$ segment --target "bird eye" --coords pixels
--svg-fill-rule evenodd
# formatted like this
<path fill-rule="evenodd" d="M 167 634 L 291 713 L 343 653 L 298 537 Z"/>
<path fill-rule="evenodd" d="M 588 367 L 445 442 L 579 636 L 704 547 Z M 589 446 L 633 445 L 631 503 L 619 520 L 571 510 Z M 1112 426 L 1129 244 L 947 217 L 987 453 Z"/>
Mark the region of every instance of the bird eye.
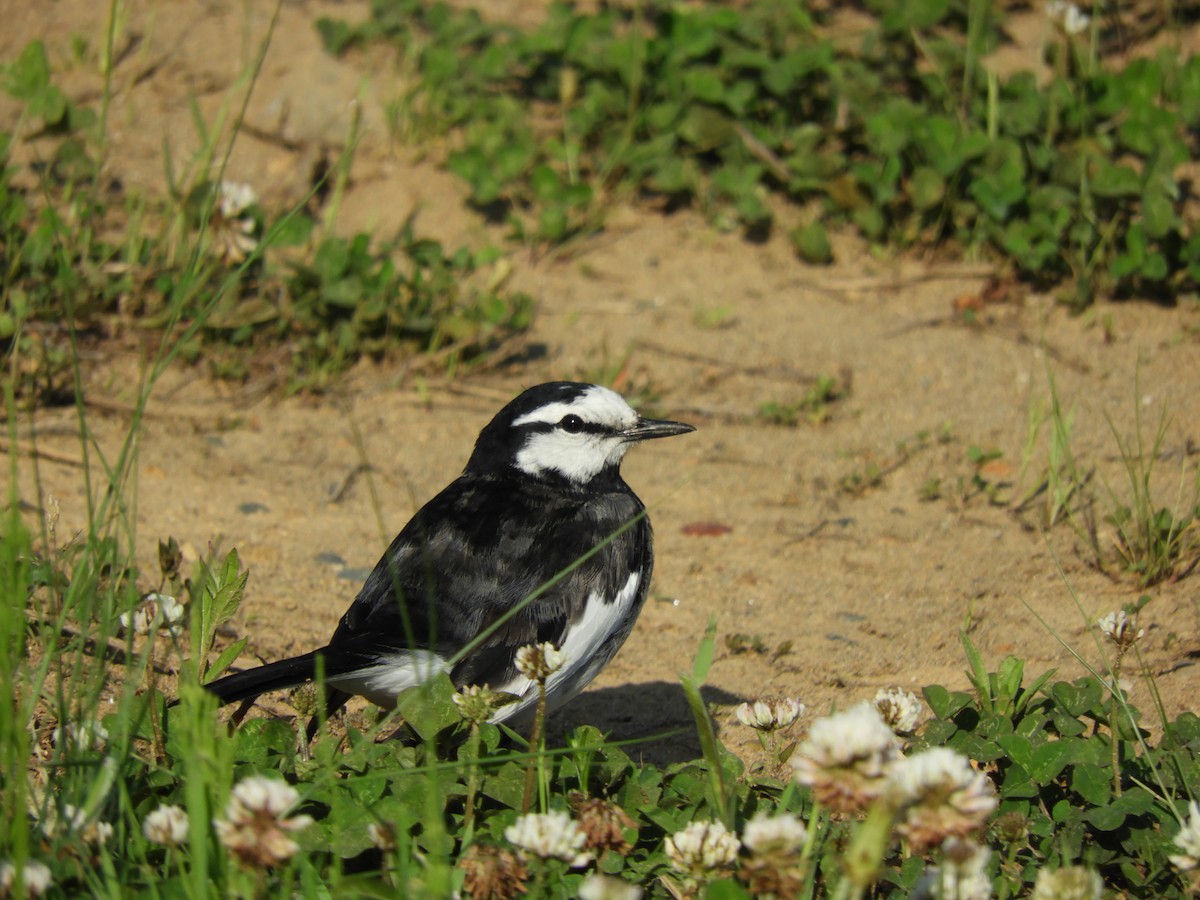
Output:
<path fill-rule="evenodd" d="M 560 421 L 559 427 L 565 431 L 572 434 L 581 433 L 584 429 L 584 421 L 577 415 L 569 414 Z"/>

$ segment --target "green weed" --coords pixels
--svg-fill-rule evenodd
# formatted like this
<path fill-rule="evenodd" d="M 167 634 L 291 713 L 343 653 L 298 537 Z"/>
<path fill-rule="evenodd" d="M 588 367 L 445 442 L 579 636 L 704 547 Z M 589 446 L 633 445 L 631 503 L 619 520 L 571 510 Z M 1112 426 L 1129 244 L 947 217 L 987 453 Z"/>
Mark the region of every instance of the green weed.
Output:
<path fill-rule="evenodd" d="M 799 399 L 790 402 L 768 401 L 759 406 L 758 417 L 768 424 L 796 427 L 802 420 L 815 426 L 828 421 L 832 414 L 831 405 L 845 398 L 849 392 L 845 379 L 821 374 Z"/>
<path fill-rule="evenodd" d="M 972 473 L 966 478 L 958 477 L 957 490 L 960 504 L 964 504 L 976 496 L 983 496 L 990 505 L 1004 505 L 1008 503 L 1013 484 L 1008 479 L 1005 467 L 998 465 L 1003 457 L 1003 451 L 996 448 L 985 449 L 973 444 L 967 448 L 966 455 Z"/>
<path fill-rule="evenodd" d="M 1013 506 L 1018 513 L 1032 504 L 1036 497 L 1044 496 L 1042 522 L 1045 527 L 1052 527 L 1065 517 L 1076 525 L 1076 530 L 1092 538 L 1095 533 L 1094 525 L 1085 518 L 1090 514 L 1086 494 L 1093 472 L 1084 470 L 1075 457 L 1071 446 L 1074 410 L 1063 410 L 1052 371 L 1047 370 L 1050 399 L 1049 408 L 1045 408 L 1036 400 L 1031 401 L 1026 441 L 1022 451 L 1021 473 L 1018 480 L 1024 482 L 1031 467 L 1042 428 L 1048 425 L 1049 433 L 1043 477 L 1025 491 Z M 1086 526 L 1077 524 L 1082 519 Z"/>
<path fill-rule="evenodd" d="M 1133 436 L 1122 438 L 1111 419 L 1109 425 L 1118 447 L 1127 487 L 1126 502 L 1121 502 L 1111 490 L 1112 510 L 1107 520 L 1116 530 L 1116 551 L 1125 569 L 1135 576 L 1141 586 L 1154 585 L 1173 575 L 1182 567 L 1185 573 L 1194 567 L 1200 555 L 1200 540 L 1197 536 L 1195 523 L 1200 513 L 1200 468 L 1189 465 L 1186 457 L 1181 462 L 1177 486 L 1172 505 L 1160 505 L 1153 479 L 1155 469 L 1161 457 L 1169 420 L 1164 406 L 1150 443 L 1146 443 L 1140 404 L 1136 404 Z"/>
<path fill-rule="evenodd" d="M 322 19 L 318 26 L 332 53 L 364 40 L 394 41 L 414 75 L 402 106 L 422 110 L 423 131 L 453 135 L 447 165 L 469 185 L 475 206 L 510 223 L 515 237 L 554 244 L 597 228 L 612 196 L 641 196 L 702 209 L 717 226 L 761 233 L 779 219 L 789 228 L 798 255 L 813 263 L 831 258 L 827 229 L 848 223 L 877 243 L 988 250 L 1042 286 L 1069 285 L 1063 299 L 1081 307 L 1100 291 L 1172 297 L 1195 290 L 1200 279 L 1200 236 L 1184 213 L 1185 165 L 1197 153 L 1194 129 L 1200 118 L 1200 59 L 1167 52 L 1110 69 L 1100 64 L 1087 35 L 1062 32 L 1051 50 L 1060 62 L 1048 86 L 1026 71 L 1001 79 L 984 72 L 979 60 L 1002 40 L 998 8 L 986 2 L 913 4 L 873 11 L 873 23 L 859 41 L 840 39 L 824 14 L 760 2 L 735 11 L 718 5 L 651 4 L 584 14 L 565 2 L 552 5 L 543 24 L 528 32 L 484 21 L 475 11 L 408 0 L 376 0 L 369 19 L 356 25 Z"/>
<path fill-rule="evenodd" d="M 3 89 L 22 104 L 22 116 L 13 132 L 0 135 L 0 241 L 5 267 L 0 276 L 0 341 L 18 360 L 19 395 L 57 403 L 69 398 L 69 333 L 86 338 L 114 321 L 136 322 L 141 333 L 185 333 L 173 352 L 190 359 L 207 358 L 214 375 L 247 378 L 257 360 L 283 358 L 286 389 L 322 389 L 358 358 L 424 354 L 452 368 L 482 356 L 500 340 L 529 326 L 532 299 L 506 287 L 505 267 L 496 250 L 446 252 L 439 243 L 419 237 L 411 220 L 391 240 L 377 241 L 362 233 L 346 239 L 328 231 L 350 163 L 349 153 L 334 167 L 332 199 L 323 225 L 301 208 L 277 213 L 263 208 L 251 188 L 221 179 L 230 147 L 216 144 L 223 120 L 233 115 L 231 94 L 212 124 L 195 115 L 202 149 L 181 173 L 166 156 L 171 196 L 166 201 L 128 195 L 100 179 L 95 147 L 104 146 L 96 115 L 69 103 L 53 84 L 44 48 L 36 41 L 3 70 Z M 37 191 L 23 190 L 9 151 L 27 133 L 54 136 L 53 159 L 37 172 Z M 120 244 L 104 236 L 119 219 L 125 232 Z M 248 96 L 257 69 L 250 70 L 243 88 Z"/>
<path fill-rule="evenodd" d="M 1073 412 L 1063 409 L 1053 374 L 1048 372 L 1050 399 L 1048 409 L 1031 402 L 1029 427 L 1022 455 L 1022 482 L 1031 469 L 1043 428 L 1048 428 L 1043 472 L 1012 506 L 1019 515 L 1044 496 L 1040 527 L 1051 527 L 1065 519 L 1078 536 L 1096 567 L 1105 570 L 1114 562 L 1143 588 L 1189 573 L 1200 559 L 1200 542 L 1197 538 L 1195 523 L 1200 512 L 1200 470 L 1182 456 L 1173 497 L 1168 504 L 1162 501 L 1163 479 L 1155 474 L 1163 457 L 1169 420 L 1164 407 L 1153 431 L 1148 437 L 1140 403 L 1134 401 L 1134 433 L 1123 437 L 1111 417 L 1106 419 L 1117 449 L 1125 489 L 1118 489 L 1077 458 L 1072 446 Z M 1111 547 L 1101 536 L 1101 522 L 1114 529 Z M 1095 487 L 1097 480 L 1104 486 L 1102 495 Z"/>

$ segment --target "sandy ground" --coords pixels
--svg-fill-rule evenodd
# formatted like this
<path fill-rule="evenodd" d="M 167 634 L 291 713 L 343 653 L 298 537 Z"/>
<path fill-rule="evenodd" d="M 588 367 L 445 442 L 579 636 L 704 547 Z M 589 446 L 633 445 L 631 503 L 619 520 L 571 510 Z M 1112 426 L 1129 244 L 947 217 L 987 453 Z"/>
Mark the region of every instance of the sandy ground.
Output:
<path fill-rule="evenodd" d="M 1048 405 L 1050 376 L 1073 419 L 1072 451 L 1090 472 L 1100 519 L 1130 495 L 1114 433 L 1128 437 L 1140 415 L 1148 441 L 1164 407 L 1169 416 L 1153 482 L 1161 505 L 1190 504 L 1200 442 L 1200 316 L 1194 302 L 1169 310 L 1146 302 L 1098 303 L 1088 315 L 1074 318 L 1048 298 L 1015 290 L 968 325 L 953 311 L 956 298 L 980 296 L 991 270 L 971 261 L 888 258 L 849 238 L 839 239 L 837 265 L 815 269 L 799 263 L 778 235 L 758 244 L 718 233 L 691 212 L 665 216 L 634 208 L 614 210 L 607 231 L 554 259 L 516 252 L 513 284 L 536 297 L 539 309 L 522 362 L 452 381 L 426 373 L 423 394 L 401 368 L 362 365 L 328 396 L 283 398 L 208 380 L 202 368 L 171 370 L 155 392 L 143 430 L 136 487 L 138 540 L 150 588 L 158 539 L 175 536 L 194 558 L 210 541 L 239 550 L 252 575 L 236 629 L 251 641 L 243 666 L 321 645 L 390 538 L 416 509 L 462 469 L 479 428 L 521 387 L 556 378 L 586 379 L 624 364 L 620 386 L 654 398 L 653 412 L 694 423 L 696 434 L 640 448 L 625 462 L 626 479 L 651 507 L 659 557 L 651 597 L 626 648 L 562 717 L 562 726 L 591 722 L 623 739 L 689 725 L 678 682 L 712 616 L 721 642 L 707 691 L 729 744 L 754 752 L 731 712 L 739 701 L 775 694 L 800 697 L 816 713 L 871 697 L 880 687 L 967 686 L 960 635 L 965 629 L 993 666 L 1009 653 L 1073 679 L 1084 672 L 1066 643 L 1092 665 L 1101 661 L 1089 622 L 1143 593 L 1115 568 L 1102 574 L 1069 524 L 1039 529 L 1044 500 L 1019 513 L 1008 500 L 1035 488 L 1046 472 L 1049 436 L 1043 427 L 1024 466 L 1031 413 Z M 334 61 L 321 50 L 311 22 L 319 15 L 365 16 L 365 3 L 285 2 L 226 177 L 254 185 L 269 207 L 280 208 L 302 196 L 313 161 L 339 150 L 357 97 L 365 127 L 338 227 L 387 234 L 415 209 L 419 231 L 455 244 L 498 240 L 463 206 L 463 187 L 429 160 L 389 144 L 380 109 L 395 87 L 394 62 L 380 49 Z M 184 164 L 198 145 L 187 99 L 215 118 L 260 46 L 273 6 L 189 1 L 168 4 L 128 3 L 120 28 L 108 167 L 132 190 L 162 190 L 164 141 Z M 1200 689 L 1197 577 L 1154 586 L 1142 617 L 1144 661 L 1172 715 L 1196 707 Z M 95 99 L 104 11 L 74 0 L 10 9 L 0 55 L 8 60 L 33 36 L 46 41 L 59 82 L 75 97 Z M 88 371 L 89 423 L 99 446 L 112 453 L 127 428 L 138 354 L 122 350 L 98 359 Z M 799 400 L 817 375 L 835 376 L 848 391 L 818 424 L 771 425 L 755 415 L 762 403 Z M 22 439 L 57 457 L 80 458 L 74 411 L 39 409 L 21 418 Z M 63 535 L 82 527 L 84 482 L 79 467 L 44 458 L 40 488 L 61 502 Z M 972 445 L 1003 453 L 982 475 L 1000 489 L 996 504 L 973 485 Z M 697 752 L 686 734 L 645 749 L 652 758 L 670 759 Z M 41 504 L 28 458 L 21 460 L 21 497 L 35 508 Z M 1150 712 L 1148 686 L 1142 676 L 1131 682 L 1133 702 Z M 87 36 L 93 61 L 70 54 L 73 35 Z M 737 650 L 725 640 L 739 633 L 760 648 Z M 847 489 L 880 469 L 879 483 Z M 1101 521 L 1101 543 L 1112 547 L 1112 529 Z"/>

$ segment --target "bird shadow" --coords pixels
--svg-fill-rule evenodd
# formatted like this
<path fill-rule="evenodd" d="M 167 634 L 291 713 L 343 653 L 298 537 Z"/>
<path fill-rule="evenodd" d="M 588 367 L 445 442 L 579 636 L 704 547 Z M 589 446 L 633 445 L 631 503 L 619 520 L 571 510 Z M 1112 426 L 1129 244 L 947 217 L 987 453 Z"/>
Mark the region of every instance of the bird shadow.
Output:
<path fill-rule="evenodd" d="M 548 740 L 561 746 L 572 729 L 584 725 L 593 725 L 611 740 L 636 742 L 622 748 L 636 761 L 661 767 L 699 758 L 701 750 L 691 709 L 680 683 L 658 681 L 589 690 L 578 697 L 549 721 Z M 746 698 L 715 687 L 703 686 L 700 693 L 706 704 L 736 705 Z M 719 736 L 720 724 L 713 722 Z"/>

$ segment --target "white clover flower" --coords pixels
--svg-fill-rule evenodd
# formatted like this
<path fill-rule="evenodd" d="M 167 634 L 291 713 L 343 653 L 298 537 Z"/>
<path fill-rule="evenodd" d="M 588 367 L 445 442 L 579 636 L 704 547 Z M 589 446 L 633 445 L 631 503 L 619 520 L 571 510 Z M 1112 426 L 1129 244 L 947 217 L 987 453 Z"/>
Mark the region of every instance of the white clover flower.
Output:
<path fill-rule="evenodd" d="M 921 702 L 913 692 L 898 688 L 881 689 L 876 693 L 873 704 L 887 725 L 897 734 L 906 735 L 912 734 L 917 728 L 922 710 Z"/>
<path fill-rule="evenodd" d="M 22 873 L 25 892 L 28 897 L 39 897 L 44 895 L 49 889 L 52 883 L 52 874 L 49 868 L 42 863 L 34 860 L 29 860 L 23 866 Z M 16 868 L 11 861 L 0 862 L 0 897 L 12 897 L 16 881 Z"/>
<path fill-rule="evenodd" d="M 902 813 L 895 829 L 917 852 L 942 843 L 949 838 L 966 836 L 982 827 L 997 805 L 996 792 L 986 776 L 972 768 L 968 759 L 950 748 L 936 747 L 902 760 L 892 770 L 889 780 L 889 795 Z"/>
<path fill-rule="evenodd" d="M 766 855 L 774 853 L 791 854 L 800 853 L 807 839 L 807 829 L 804 823 L 794 815 L 785 813 L 774 817 L 763 810 L 746 823 L 742 833 L 742 844 L 754 855 Z"/>
<path fill-rule="evenodd" d="M 161 804 L 143 819 L 143 834 L 150 842 L 166 846 L 177 846 L 182 844 L 188 839 L 188 815 L 180 806 Z"/>
<path fill-rule="evenodd" d="M 1174 839 L 1174 843 L 1183 853 L 1169 856 L 1170 862 L 1180 870 L 1189 871 L 1200 868 L 1200 803 L 1194 800 L 1189 803 L 1189 814 L 1188 819 Z"/>
<path fill-rule="evenodd" d="M 544 643 L 527 645 L 518 649 L 515 658 L 515 666 L 522 675 L 534 681 L 543 681 L 556 671 L 562 667 L 566 660 L 565 654 L 549 641 Z"/>
<path fill-rule="evenodd" d="M 1119 647 L 1128 647 L 1144 636 L 1146 630 L 1137 628 L 1136 618 L 1128 616 L 1124 610 L 1107 614 L 1096 623 L 1099 629 Z"/>
<path fill-rule="evenodd" d="M 796 781 L 811 788 L 817 800 L 839 812 L 849 813 L 863 809 L 882 793 L 889 771 L 900 755 L 899 741 L 873 706 L 865 703 L 814 722 L 807 738 L 792 758 Z"/>
<path fill-rule="evenodd" d="M 1082 12 L 1080 8 L 1073 4 L 1069 4 L 1063 23 L 1064 30 L 1070 35 L 1077 35 L 1082 33 L 1087 30 L 1090 25 L 1091 20 L 1090 16 Z"/>
<path fill-rule="evenodd" d="M 68 745 L 72 745 L 79 748 L 93 750 L 102 748 L 109 738 L 107 730 L 97 721 L 68 722 L 65 727 L 60 724 L 53 729 L 52 737 L 54 745 L 61 749 Z"/>
<path fill-rule="evenodd" d="M 642 889 L 636 885 L 616 877 L 596 873 L 592 873 L 585 877 L 578 889 L 578 900 L 639 900 L 643 895 Z"/>
<path fill-rule="evenodd" d="M 1054 870 L 1044 869 L 1040 870 L 1029 900 L 1101 900 L 1103 889 L 1103 883 L 1097 871 L 1081 866 L 1071 866 Z"/>
<path fill-rule="evenodd" d="M 769 730 L 774 730 L 774 717 L 772 711 L 765 701 L 756 701 L 752 702 L 743 702 L 736 707 L 735 716 L 742 725 L 756 729 Z"/>
<path fill-rule="evenodd" d="M 666 839 L 665 850 L 671 864 L 676 870 L 696 878 L 704 878 L 731 867 L 736 860 L 740 847 L 740 842 L 736 835 L 729 832 L 720 821 L 696 821 Z"/>
<path fill-rule="evenodd" d="M 210 224 L 213 230 L 216 252 L 219 258 L 228 263 L 240 263 L 254 250 L 258 243 L 254 233 L 258 225 L 252 209 L 258 202 L 258 196 L 249 185 L 222 180 L 217 189 L 217 206 Z"/>
<path fill-rule="evenodd" d="M 943 843 L 942 864 L 928 868 L 916 885 L 912 896 L 924 900 L 931 898 L 962 900 L 989 900 L 993 895 L 993 886 L 987 870 L 992 851 L 986 847 L 969 841 L 952 838 Z"/>
<path fill-rule="evenodd" d="M 218 208 L 222 216 L 228 219 L 237 218 L 245 213 L 258 203 L 258 196 L 251 186 L 247 184 L 224 180 L 218 185 Z"/>
<path fill-rule="evenodd" d="M 573 867 L 582 867 L 590 861 L 591 857 L 584 849 L 586 835 L 566 812 L 555 811 L 544 814 L 532 813 L 521 816 L 503 832 L 505 839 L 523 852 L 545 859 L 559 859 L 567 862 Z"/>
<path fill-rule="evenodd" d="M 1089 16 L 1083 12 L 1079 6 L 1066 0 L 1049 0 L 1046 5 L 1045 10 L 1047 17 L 1064 31 L 1068 35 L 1073 36 L 1081 34 L 1088 29 L 1091 20 Z"/>
<path fill-rule="evenodd" d="M 806 864 L 803 858 L 803 851 L 808 839 L 808 830 L 803 822 L 794 815 L 785 813 L 773 817 L 765 811 L 761 811 L 744 825 L 741 841 L 750 854 L 739 861 L 737 876 L 752 896 L 796 897 L 802 894 L 805 882 Z"/>
<path fill-rule="evenodd" d="M 137 606 L 130 612 L 123 614 L 118 618 L 123 629 L 139 635 L 147 635 L 156 630 L 164 631 L 173 637 L 178 637 L 182 632 L 186 608 L 172 596 L 154 592 L 145 595 Z"/>
<path fill-rule="evenodd" d="M 61 816 L 52 811 L 45 822 L 41 826 L 43 833 L 48 837 L 61 830 L 75 835 L 91 846 L 101 846 L 107 843 L 114 831 L 113 826 L 107 822 L 96 820 L 90 820 L 86 812 L 71 804 L 63 804 Z"/>
<path fill-rule="evenodd" d="M 223 819 L 213 820 L 217 836 L 242 864 L 248 867 L 270 867 L 286 860 L 296 853 L 299 847 L 287 834 L 312 825 L 311 817 L 304 815 L 288 817 L 284 815 L 301 799 L 295 789 L 281 780 L 255 774 L 244 779 L 234 786 Z"/>
<path fill-rule="evenodd" d="M 786 728 L 806 712 L 806 706 L 794 698 L 769 698 L 752 702 L 745 702 L 736 707 L 735 714 L 740 723 L 760 731 L 770 732 Z"/>

